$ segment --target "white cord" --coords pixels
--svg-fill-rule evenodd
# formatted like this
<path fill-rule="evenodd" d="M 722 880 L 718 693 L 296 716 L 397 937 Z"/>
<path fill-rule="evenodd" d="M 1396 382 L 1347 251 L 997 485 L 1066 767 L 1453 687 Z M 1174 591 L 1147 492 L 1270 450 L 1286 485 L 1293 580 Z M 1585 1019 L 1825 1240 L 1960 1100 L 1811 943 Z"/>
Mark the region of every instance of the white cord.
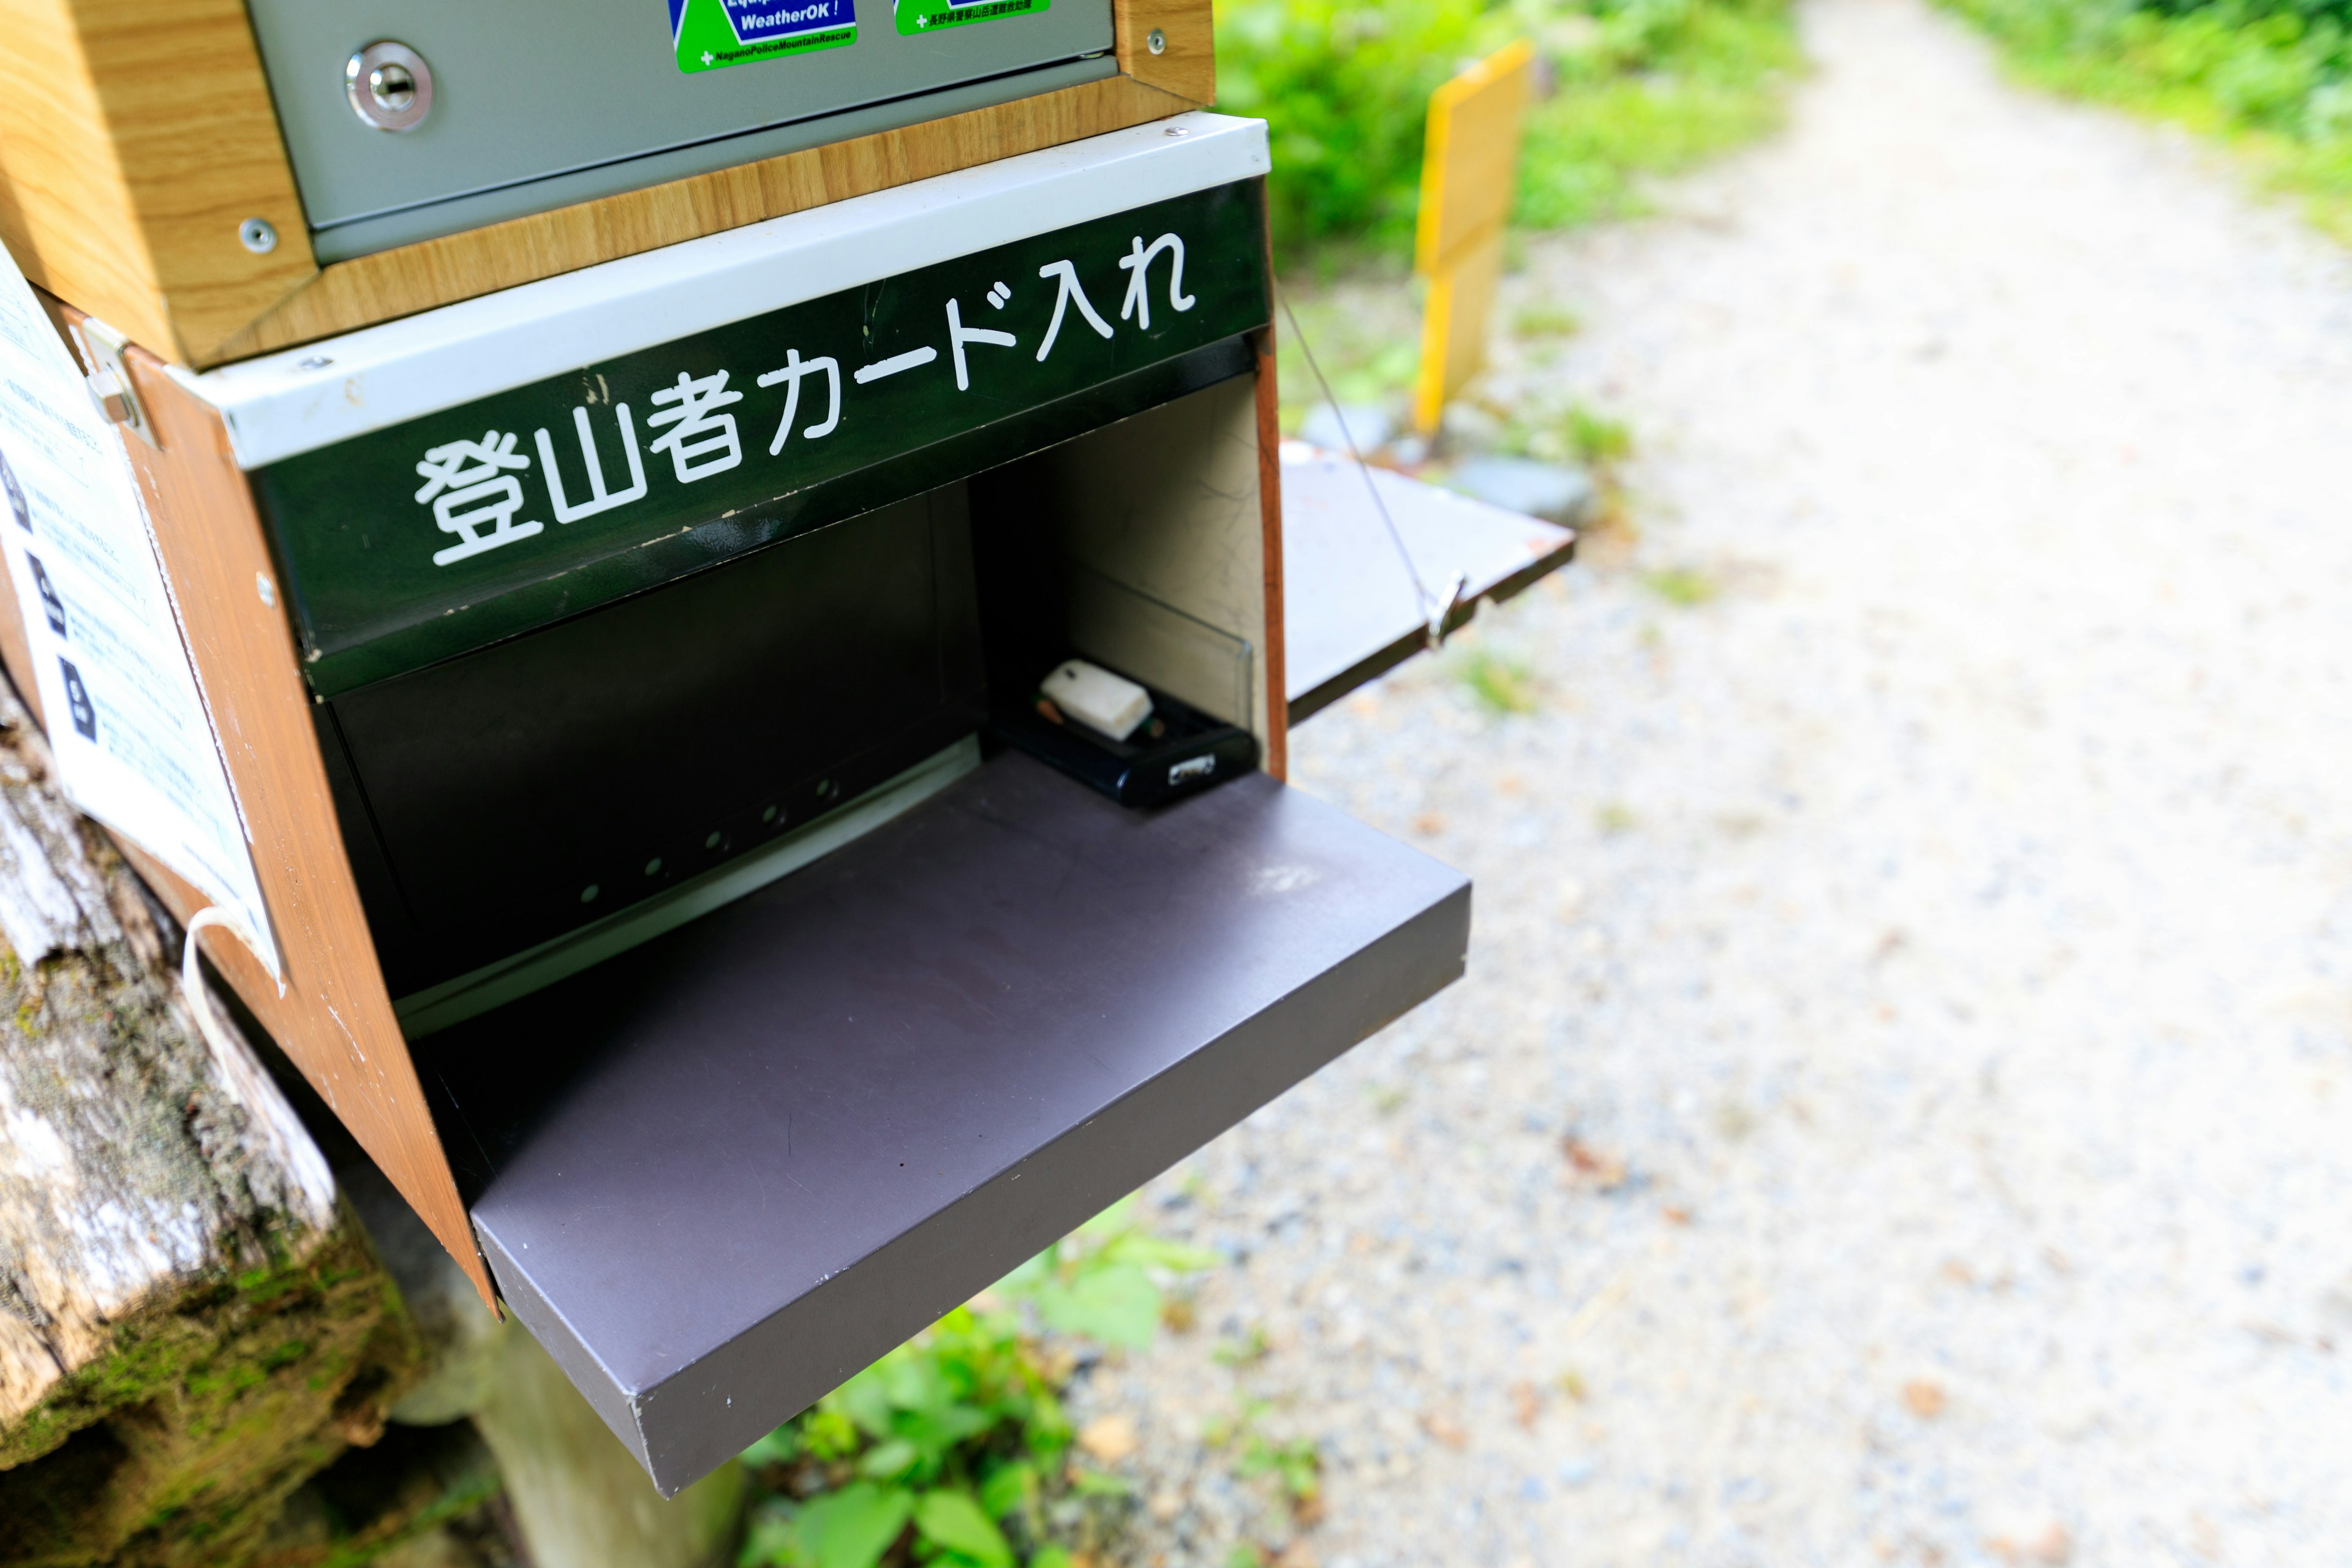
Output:
<path fill-rule="evenodd" d="M 202 909 L 188 921 L 185 930 L 181 976 L 182 992 L 208 1045 L 225 1058 L 234 1058 L 236 1050 L 212 1002 L 199 968 L 198 931 L 212 926 L 230 931 L 259 958 L 262 952 L 257 940 L 242 916 L 226 906 L 216 904 Z"/>

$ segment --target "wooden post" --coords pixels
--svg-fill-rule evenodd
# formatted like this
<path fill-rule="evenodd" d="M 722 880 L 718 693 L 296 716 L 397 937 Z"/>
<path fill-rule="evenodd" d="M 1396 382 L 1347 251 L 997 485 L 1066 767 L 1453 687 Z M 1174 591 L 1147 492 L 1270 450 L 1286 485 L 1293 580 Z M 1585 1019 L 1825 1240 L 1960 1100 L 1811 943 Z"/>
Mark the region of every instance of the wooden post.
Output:
<path fill-rule="evenodd" d="M 709 1568 L 731 1561 L 746 1498 L 745 1472 L 732 1460 L 670 1500 L 663 1500 L 644 1470 L 610 1431 L 551 1357 L 522 1330 L 510 1324 L 502 1332 L 485 1405 L 474 1414 L 475 1424 L 499 1461 L 510 1506 L 538 1568 Z"/>
<path fill-rule="evenodd" d="M 434 1352 L 434 1371 L 392 1412 L 394 1422 L 447 1423 L 469 1416 L 499 1462 L 512 1518 L 538 1568 L 709 1568 L 730 1558 L 746 1500 L 744 1471 L 731 1462 L 667 1501 L 549 1355 L 509 1317 L 502 1321 L 484 1306 L 462 1270 L 388 1184 L 371 1183 L 353 1195 Z"/>

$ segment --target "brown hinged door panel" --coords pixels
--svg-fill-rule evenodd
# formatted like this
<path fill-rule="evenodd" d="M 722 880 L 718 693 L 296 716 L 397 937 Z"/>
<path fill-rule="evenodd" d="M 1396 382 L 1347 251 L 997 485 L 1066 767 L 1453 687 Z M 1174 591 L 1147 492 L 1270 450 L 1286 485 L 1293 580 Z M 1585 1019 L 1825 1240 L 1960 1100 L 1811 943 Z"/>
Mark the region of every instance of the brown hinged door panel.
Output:
<path fill-rule="evenodd" d="M 1153 812 L 1130 811 L 1019 755 L 1004 753 L 927 804 L 811 868 L 562 984 L 416 1043 L 419 1064 L 503 1294 L 668 1494 L 692 1481 L 982 1287 L 1454 979 L 1463 972 L 1471 895 L 1465 877 L 1260 773 Z"/>

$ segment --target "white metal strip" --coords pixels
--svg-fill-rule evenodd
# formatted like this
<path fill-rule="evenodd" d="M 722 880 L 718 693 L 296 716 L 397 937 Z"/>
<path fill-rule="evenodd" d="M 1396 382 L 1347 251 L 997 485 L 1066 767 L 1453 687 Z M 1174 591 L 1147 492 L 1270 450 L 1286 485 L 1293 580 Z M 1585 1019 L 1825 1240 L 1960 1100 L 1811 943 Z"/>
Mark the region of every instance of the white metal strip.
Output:
<path fill-rule="evenodd" d="M 1012 241 L 1268 172 L 1270 163 L 1265 122 L 1196 111 L 857 197 L 599 265 L 203 374 L 174 373 L 223 414 L 236 459 L 247 469 L 622 354 Z"/>

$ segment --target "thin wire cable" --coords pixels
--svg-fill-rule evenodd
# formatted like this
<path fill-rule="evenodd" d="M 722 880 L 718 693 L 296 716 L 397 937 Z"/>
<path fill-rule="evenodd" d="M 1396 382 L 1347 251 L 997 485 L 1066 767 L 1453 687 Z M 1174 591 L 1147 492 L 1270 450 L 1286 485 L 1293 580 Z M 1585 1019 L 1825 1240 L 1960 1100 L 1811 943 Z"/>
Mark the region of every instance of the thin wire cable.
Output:
<path fill-rule="evenodd" d="M 1325 401 L 1332 410 L 1348 449 L 1361 474 L 1375 509 L 1414 588 L 1417 603 L 1425 621 L 1443 612 L 1424 584 L 1418 569 L 1387 509 L 1373 477 L 1349 428 L 1345 415 L 1321 370 L 1286 295 L 1276 283 L 1276 294 Z"/>

